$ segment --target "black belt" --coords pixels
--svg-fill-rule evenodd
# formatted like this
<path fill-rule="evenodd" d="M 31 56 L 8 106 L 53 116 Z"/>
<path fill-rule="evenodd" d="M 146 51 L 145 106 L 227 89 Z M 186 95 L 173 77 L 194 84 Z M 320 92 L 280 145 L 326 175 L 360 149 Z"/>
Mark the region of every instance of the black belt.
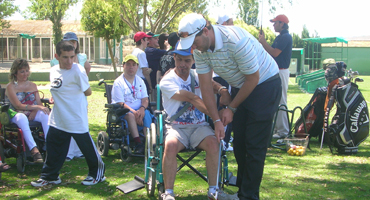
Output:
<path fill-rule="evenodd" d="M 264 83 L 272 81 L 279 78 L 280 77 L 278 73 L 276 74 L 273 76 L 272 76 L 263 82 Z"/>

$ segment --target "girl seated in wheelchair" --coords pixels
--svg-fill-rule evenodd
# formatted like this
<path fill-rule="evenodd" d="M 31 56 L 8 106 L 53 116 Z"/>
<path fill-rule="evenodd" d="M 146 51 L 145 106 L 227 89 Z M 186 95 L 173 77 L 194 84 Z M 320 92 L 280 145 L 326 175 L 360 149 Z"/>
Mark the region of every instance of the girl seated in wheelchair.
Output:
<path fill-rule="evenodd" d="M 49 128 L 48 123 L 49 108 L 43 106 L 40 98 L 36 84 L 28 80 L 30 73 L 30 68 L 27 60 L 18 58 L 14 61 L 10 70 L 9 78 L 9 82 L 6 87 L 5 97 L 5 101 L 10 103 L 10 108 L 18 113 L 15 116 L 11 118 L 11 122 L 15 124 L 22 130 L 24 137 L 26 143 L 30 150 L 33 157 L 34 162 L 39 163 L 43 163 L 42 157 L 33 138 L 29 125 L 29 121 L 34 121 L 41 122 L 44 133 L 45 139 Z"/>

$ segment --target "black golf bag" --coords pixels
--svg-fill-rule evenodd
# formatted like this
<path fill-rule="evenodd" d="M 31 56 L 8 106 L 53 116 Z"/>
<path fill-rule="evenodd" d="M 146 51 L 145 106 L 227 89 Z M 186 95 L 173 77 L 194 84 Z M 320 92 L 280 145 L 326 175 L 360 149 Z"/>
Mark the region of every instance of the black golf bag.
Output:
<path fill-rule="evenodd" d="M 315 92 L 311 98 L 308 104 L 304 107 L 303 112 L 304 119 L 301 117 L 299 117 L 295 124 L 296 135 L 305 134 L 304 126 L 303 121 L 305 121 L 307 132 L 308 133 L 310 138 L 313 137 L 321 136 L 323 127 L 323 122 L 325 112 L 324 109 L 325 101 L 327 93 L 327 88 L 325 87 L 319 87 L 321 88 L 317 88 Z"/>
<path fill-rule="evenodd" d="M 359 144 L 367 138 L 369 134 L 369 116 L 367 104 L 362 94 L 358 89 L 358 87 L 355 83 L 349 82 L 342 85 L 338 85 L 334 86 L 325 114 L 324 121 L 324 139 L 329 146 L 332 153 L 347 154 L 357 154 Z M 336 113 L 333 118 L 331 123 L 329 126 L 329 113 L 335 101 L 337 109 Z"/>

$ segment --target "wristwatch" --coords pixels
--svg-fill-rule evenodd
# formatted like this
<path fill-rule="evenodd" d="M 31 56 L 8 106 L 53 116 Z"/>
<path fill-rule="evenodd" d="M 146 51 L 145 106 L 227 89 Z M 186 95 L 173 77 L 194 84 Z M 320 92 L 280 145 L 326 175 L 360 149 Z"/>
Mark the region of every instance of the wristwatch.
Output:
<path fill-rule="evenodd" d="M 226 108 L 230 109 L 233 113 L 234 115 L 237 110 L 237 108 L 234 108 L 230 106 L 226 106 Z"/>

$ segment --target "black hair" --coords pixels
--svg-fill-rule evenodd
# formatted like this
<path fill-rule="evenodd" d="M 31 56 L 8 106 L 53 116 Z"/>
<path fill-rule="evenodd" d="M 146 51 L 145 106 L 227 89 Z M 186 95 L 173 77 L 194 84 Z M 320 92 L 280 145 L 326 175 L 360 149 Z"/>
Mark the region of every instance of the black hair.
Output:
<path fill-rule="evenodd" d="M 160 35 L 159 34 L 158 41 L 158 42 L 160 49 L 164 49 L 165 51 L 166 48 L 164 44 L 165 40 L 169 39 L 168 38 L 168 34 L 164 33 Z"/>
<path fill-rule="evenodd" d="M 72 42 L 68 41 L 61 41 L 57 44 L 56 48 L 56 52 L 58 56 L 60 56 L 62 52 L 61 53 L 62 49 L 64 51 L 75 51 L 75 48 Z"/>

